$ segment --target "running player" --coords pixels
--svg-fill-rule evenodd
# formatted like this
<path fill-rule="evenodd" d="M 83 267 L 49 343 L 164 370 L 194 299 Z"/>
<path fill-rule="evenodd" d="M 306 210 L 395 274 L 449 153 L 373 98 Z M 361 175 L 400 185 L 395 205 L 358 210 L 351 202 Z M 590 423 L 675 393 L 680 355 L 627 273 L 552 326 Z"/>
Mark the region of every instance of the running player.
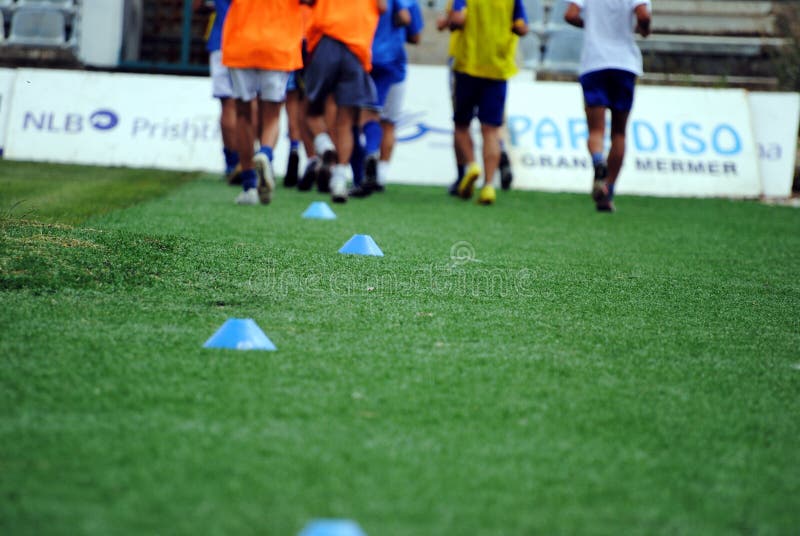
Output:
<path fill-rule="evenodd" d="M 581 58 L 579 81 L 582 87 L 589 134 L 587 146 L 592 158 L 594 169 L 592 195 L 598 211 L 612 213 L 615 209 L 613 201 L 615 184 L 619 175 L 624 158 L 626 125 L 632 108 L 636 78 L 642 74 L 642 54 L 635 41 L 635 31 L 644 37 L 649 36 L 651 20 L 649 0 L 570 0 L 564 16 L 567 23 L 585 29 L 585 38 Z M 611 144 L 607 160 L 604 156 L 604 139 L 607 108 L 611 110 Z M 635 27 L 631 22 L 632 16 L 636 19 Z"/>
<path fill-rule="evenodd" d="M 474 146 L 469 129 L 472 119 L 477 116 L 480 122 L 483 145 L 484 182 L 477 199 L 478 204 L 489 205 L 496 201 L 496 193 L 492 182 L 499 165 L 501 152 L 500 131 L 504 121 L 504 112 L 507 89 L 507 80 L 517 72 L 515 57 L 518 37 L 526 34 L 528 30 L 526 12 L 521 0 L 455 0 L 448 18 L 449 27 L 461 30 L 453 48 L 454 93 L 453 91 L 456 154 L 462 157 L 467 164 L 465 173 L 458 186 L 458 195 L 464 199 L 470 199 L 480 175 L 480 168 L 475 161 Z"/>
<path fill-rule="evenodd" d="M 220 122 L 220 128 L 223 146 L 223 153 L 225 164 L 225 172 L 224 177 L 229 184 L 235 184 L 240 180 L 239 173 L 240 169 L 238 152 L 236 150 L 236 106 L 229 71 L 221 62 L 221 49 L 222 29 L 231 0 L 214 0 L 213 7 L 212 20 L 208 35 L 206 48 L 209 53 L 209 64 L 213 97 L 219 99 L 221 107 Z M 193 7 L 196 12 L 205 9 L 209 4 L 204 0 L 194 0 Z"/>
<path fill-rule="evenodd" d="M 285 96 L 290 73 L 302 67 L 302 56 L 299 44 L 302 39 L 302 18 L 299 1 L 271 0 L 236 0 L 229 8 L 223 30 L 222 49 L 222 61 L 230 70 L 237 111 L 237 135 L 243 190 L 236 200 L 238 204 L 250 205 L 270 203 L 274 189 L 274 174 L 272 169 L 273 149 L 278 139 L 280 112 Z M 260 98 L 259 108 L 261 124 L 258 136 L 261 146 L 255 155 L 253 143 L 255 128 L 251 113 L 252 102 Z"/>
<path fill-rule="evenodd" d="M 388 0 L 386 12 L 381 15 L 375 34 L 372 47 L 372 70 L 370 75 L 376 87 L 377 99 L 369 106 L 361 110 L 361 119 L 364 144 L 362 148 L 356 140 L 353 168 L 355 186 L 349 194 L 354 197 L 365 197 L 376 191 L 383 191 L 387 176 L 389 163 L 395 140 L 394 127 L 400 116 L 405 88 L 405 82 L 407 66 L 406 42 L 418 38 L 423 24 L 421 16 L 413 17 L 412 10 L 416 7 L 418 12 L 417 0 Z M 363 169 L 364 179 L 362 183 L 359 171 Z"/>
<path fill-rule="evenodd" d="M 349 0 L 345 2 L 334 0 L 316 0 L 308 33 L 308 43 L 310 59 L 305 69 L 305 78 L 308 102 L 307 121 L 314 138 L 315 152 L 322 157 L 321 177 L 330 174 L 330 189 L 333 202 L 342 203 L 347 201 L 348 168 L 354 143 L 352 128 L 356 123 L 358 110 L 376 101 L 376 89 L 368 73 L 372 67 L 372 42 L 380 15 L 387 10 L 387 0 Z M 338 107 L 332 130 L 333 138 L 329 135 L 324 115 L 326 100 L 332 94 Z"/>

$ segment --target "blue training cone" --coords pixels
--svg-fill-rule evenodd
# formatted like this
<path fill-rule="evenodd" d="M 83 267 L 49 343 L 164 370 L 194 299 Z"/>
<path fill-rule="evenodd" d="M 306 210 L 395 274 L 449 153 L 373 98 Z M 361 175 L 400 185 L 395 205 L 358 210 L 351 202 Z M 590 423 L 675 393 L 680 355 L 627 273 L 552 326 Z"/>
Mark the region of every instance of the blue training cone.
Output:
<path fill-rule="evenodd" d="M 259 327 L 253 319 L 240 319 L 230 318 L 203 344 L 203 348 L 216 348 L 240 350 L 260 350 L 273 351 L 278 349 L 272 342 Z"/>
<path fill-rule="evenodd" d="M 324 202 L 319 201 L 315 202 L 312 202 L 307 209 L 303 213 L 301 217 L 311 219 L 326 219 L 324 220 L 336 219 L 336 215 L 330 207 Z"/>
<path fill-rule="evenodd" d="M 371 236 L 356 234 L 341 247 L 338 252 L 344 254 L 369 255 L 382 257 L 384 254 L 375 242 Z"/>
<path fill-rule="evenodd" d="M 366 534 L 356 522 L 351 520 L 331 519 L 317 519 L 308 523 L 300 533 L 299 536 L 366 536 Z"/>

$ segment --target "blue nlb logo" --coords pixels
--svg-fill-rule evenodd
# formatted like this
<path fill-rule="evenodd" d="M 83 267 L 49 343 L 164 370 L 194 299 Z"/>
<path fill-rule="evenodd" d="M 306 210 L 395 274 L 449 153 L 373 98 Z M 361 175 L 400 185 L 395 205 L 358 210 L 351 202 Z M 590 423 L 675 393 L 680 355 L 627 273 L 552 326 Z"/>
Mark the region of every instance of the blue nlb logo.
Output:
<path fill-rule="evenodd" d="M 57 134 L 79 134 L 88 130 L 92 129 L 104 132 L 114 129 L 120 123 L 120 118 L 114 111 L 107 109 L 99 109 L 91 113 L 88 117 L 78 113 L 61 114 L 56 112 L 37 112 L 29 111 L 24 114 L 22 130 L 34 130 Z"/>
<path fill-rule="evenodd" d="M 113 129 L 119 122 L 119 118 L 113 111 L 106 109 L 100 109 L 91 114 L 89 121 L 93 128 L 103 131 Z"/>

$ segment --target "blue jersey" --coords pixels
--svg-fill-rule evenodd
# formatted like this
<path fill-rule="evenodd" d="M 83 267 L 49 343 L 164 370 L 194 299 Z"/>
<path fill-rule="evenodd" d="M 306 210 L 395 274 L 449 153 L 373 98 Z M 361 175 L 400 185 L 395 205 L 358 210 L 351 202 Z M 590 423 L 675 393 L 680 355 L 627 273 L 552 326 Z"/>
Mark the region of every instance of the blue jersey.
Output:
<path fill-rule="evenodd" d="M 394 19 L 397 12 L 402 9 L 409 9 L 416 0 L 389 0 L 386 12 L 381 15 L 375 34 L 372 47 L 372 59 L 373 67 L 390 74 L 393 82 L 399 82 L 405 78 L 407 58 L 405 49 L 406 35 L 406 28 L 394 25 Z"/>
<path fill-rule="evenodd" d="M 221 49 L 222 30 L 224 22 L 231 0 L 215 0 L 215 16 L 214 21 L 207 43 L 207 50 L 210 52 L 216 51 Z"/>

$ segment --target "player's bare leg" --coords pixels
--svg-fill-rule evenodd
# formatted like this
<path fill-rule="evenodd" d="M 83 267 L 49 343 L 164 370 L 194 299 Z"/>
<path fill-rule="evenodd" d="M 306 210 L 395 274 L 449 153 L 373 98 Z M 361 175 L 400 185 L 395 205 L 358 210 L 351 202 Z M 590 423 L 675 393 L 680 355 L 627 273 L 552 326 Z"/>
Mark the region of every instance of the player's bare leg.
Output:
<path fill-rule="evenodd" d="M 629 115 L 629 111 L 612 111 L 611 118 L 611 146 L 607 157 L 608 169 L 608 175 L 606 179 L 607 184 L 611 187 L 614 185 L 620 173 L 624 159 L 626 140 L 626 128 Z"/>
<path fill-rule="evenodd" d="M 501 154 L 500 135 L 500 127 L 494 125 L 482 124 L 481 129 L 483 145 L 482 148 L 482 153 L 484 169 L 484 184 L 481 189 L 477 200 L 479 204 L 489 205 L 494 203 L 496 199 L 496 193 L 493 184 L 494 176 L 499 167 Z"/>
<path fill-rule="evenodd" d="M 459 183 L 458 190 L 458 195 L 465 200 L 471 198 L 474 190 L 474 186 L 480 175 L 480 167 L 475 160 L 474 144 L 471 136 L 469 124 L 463 125 L 455 124 L 454 141 L 456 154 L 463 156 L 464 160 L 467 164 L 464 176 Z"/>
<path fill-rule="evenodd" d="M 608 174 L 608 166 L 603 156 L 604 152 L 605 122 L 606 108 L 602 106 L 592 106 L 585 108 L 589 133 L 587 143 L 587 147 L 592 158 L 594 169 L 594 175 L 592 189 L 592 197 L 598 206 L 607 204 L 608 188 L 605 180 Z"/>

